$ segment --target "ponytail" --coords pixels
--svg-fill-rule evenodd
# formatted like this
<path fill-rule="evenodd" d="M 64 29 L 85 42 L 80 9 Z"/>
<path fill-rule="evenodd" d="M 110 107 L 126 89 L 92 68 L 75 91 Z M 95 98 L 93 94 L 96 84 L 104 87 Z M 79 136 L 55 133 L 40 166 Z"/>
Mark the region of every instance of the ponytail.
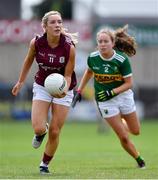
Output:
<path fill-rule="evenodd" d="M 78 33 L 77 32 L 75 33 L 71 33 L 67 32 L 68 30 L 64 28 L 62 30 L 62 34 L 63 34 L 71 38 L 71 39 L 75 46 L 78 42 Z"/>
<path fill-rule="evenodd" d="M 117 28 L 119 29 L 115 30 L 114 35 L 115 33 L 115 44 L 114 49 L 121 51 L 125 53 L 129 56 L 130 56 L 130 57 L 135 55 L 136 53 L 136 42 L 134 38 L 134 37 L 131 36 L 127 33 L 128 25 L 126 25 L 122 28 Z"/>

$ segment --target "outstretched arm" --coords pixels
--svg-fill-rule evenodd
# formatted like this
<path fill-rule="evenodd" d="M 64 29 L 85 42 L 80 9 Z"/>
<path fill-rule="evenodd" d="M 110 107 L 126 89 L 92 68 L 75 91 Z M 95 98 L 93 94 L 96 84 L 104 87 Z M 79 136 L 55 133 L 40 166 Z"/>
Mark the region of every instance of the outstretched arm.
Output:
<path fill-rule="evenodd" d="M 79 86 L 77 91 L 75 93 L 72 103 L 72 104 L 73 109 L 78 101 L 80 102 L 81 100 L 81 94 L 84 88 L 90 79 L 93 75 L 93 73 L 89 68 L 87 69 L 86 70 L 82 78 Z"/>
<path fill-rule="evenodd" d="M 93 71 L 92 73 L 91 69 L 87 68 L 85 71 L 80 83 L 78 89 L 81 93 L 82 92 L 88 82 L 92 77 L 93 75 Z"/>
<path fill-rule="evenodd" d="M 12 93 L 15 97 L 18 94 L 23 85 L 29 71 L 31 67 L 34 60 L 35 54 L 35 39 L 31 40 L 28 52 L 25 58 L 21 71 L 19 78 L 17 82 L 13 88 L 12 91 Z"/>

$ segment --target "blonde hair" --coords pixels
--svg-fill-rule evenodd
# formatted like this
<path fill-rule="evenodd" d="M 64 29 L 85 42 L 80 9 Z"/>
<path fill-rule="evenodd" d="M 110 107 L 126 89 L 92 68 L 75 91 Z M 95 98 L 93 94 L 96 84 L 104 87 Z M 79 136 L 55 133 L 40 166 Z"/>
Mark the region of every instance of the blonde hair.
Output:
<path fill-rule="evenodd" d="M 114 41 L 115 43 L 115 38 L 114 33 L 111 29 L 107 28 L 104 28 L 102 29 L 97 32 L 97 37 L 96 35 L 98 41 L 98 39 L 99 35 L 103 33 L 104 35 L 104 33 L 110 36 L 110 37 L 113 43 Z"/>
<path fill-rule="evenodd" d="M 45 28 L 47 25 L 48 20 L 49 16 L 54 15 L 58 15 L 62 18 L 60 13 L 57 11 L 50 11 L 46 13 L 45 14 L 42 19 L 42 23 L 41 24 L 44 30 L 45 30 Z M 69 33 L 67 29 L 63 27 L 62 26 L 61 33 L 63 34 L 70 37 L 73 43 L 76 44 L 78 43 L 78 33 Z"/>
<path fill-rule="evenodd" d="M 135 40 L 134 37 L 131 36 L 127 33 L 128 25 L 125 25 L 123 28 L 119 28 L 114 31 L 115 30 L 107 29 L 101 29 L 97 34 L 97 39 L 98 37 L 101 33 L 105 33 L 109 35 L 112 41 L 115 45 L 114 44 L 114 49 L 124 52 L 126 54 L 131 57 L 132 55 L 133 57 L 136 53 L 136 49 L 137 45 Z"/>

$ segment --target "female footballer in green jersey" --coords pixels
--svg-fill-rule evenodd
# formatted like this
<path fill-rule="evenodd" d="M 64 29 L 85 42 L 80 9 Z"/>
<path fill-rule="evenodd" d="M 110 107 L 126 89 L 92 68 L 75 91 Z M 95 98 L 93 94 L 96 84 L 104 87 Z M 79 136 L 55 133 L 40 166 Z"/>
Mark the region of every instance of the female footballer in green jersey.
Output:
<path fill-rule="evenodd" d="M 127 26 L 123 27 L 125 28 L 120 28 L 115 31 L 112 31 L 107 29 L 103 29 L 98 32 L 96 38 L 97 40 L 98 50 L 90 54 L 87 61 L 88 68 L 86 69 L 72 103 L 72 107 L 76 106 L 77 101 L 81 101 L 81 95 L 84 88 L 92 76 L 94 80 L 95 98 L 100 112 L 102 117 L 107 121 L 114 131 L 118 137 L 120 141 L 123 148 L 135 159 L 137 163 L 139 168 L 145 168 L 145 162 L 136 149 L 134 145 L 129 138 L 129 132 L 134 135 L 139 135 L 140 131 L 140 124 L 138 118 L 136 114 L 136 108 L 133 95 L 133 91 L 131 89 L 133 84 L 132 79 L 132 71 L 128 56 L 133 56 L 136 52 L 136 44 L 134 38 L 130 36 L 127 32 Z"/>

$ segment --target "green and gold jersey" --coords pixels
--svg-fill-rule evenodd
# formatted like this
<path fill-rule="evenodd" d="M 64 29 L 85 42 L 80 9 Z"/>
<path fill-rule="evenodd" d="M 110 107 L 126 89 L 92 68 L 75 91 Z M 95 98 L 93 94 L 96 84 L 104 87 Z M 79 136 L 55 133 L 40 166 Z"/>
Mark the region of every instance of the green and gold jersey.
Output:
<path fill-rule="evenodd" d="M 123 84 L 124 82 L 124 78 L 131 76 L 132 76 L 132 72 L 131 65 L 130 65 L 128 57 L 122 52 L 118 51 L 114 51 L 114 55 L 109 59 L 107 59 L 103 58 L 99 52 L 100 51 L 95 51 L 97 52 L 92 52 L 89 56 L 87 61 L 89 68 L 93 71 L 94 75 L 94 81 L 95 95 L 99 92 L 103 90 L 111 90 Z"/>

